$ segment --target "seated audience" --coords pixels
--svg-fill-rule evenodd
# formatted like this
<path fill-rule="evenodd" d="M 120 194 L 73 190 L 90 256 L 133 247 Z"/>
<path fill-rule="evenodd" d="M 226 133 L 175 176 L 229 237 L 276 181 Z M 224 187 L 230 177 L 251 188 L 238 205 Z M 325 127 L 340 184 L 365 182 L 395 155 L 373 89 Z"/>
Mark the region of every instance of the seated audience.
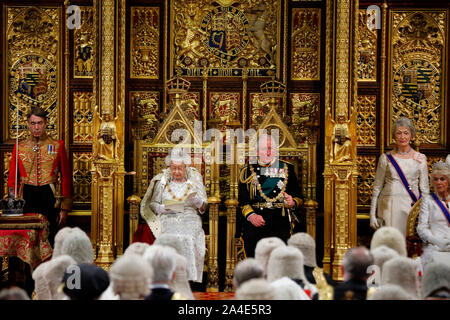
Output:
<path fill-rule="evenodd" d="M 373 258 L 374 264 L 375 265 L 379 267 L 381 273 L 384 263 L 394 258 L 399 257 L 400 257 L 397 251 L 394 250 L 384 245 L 382 245 L 370 250 L 370 252 Z"/>
<path fill-rule="evenodd" d="M 425 268 L 421 286 L 422 292 L 422 298 L 428 300 L 450 300 L 450 266 L 448 265 L 437 262 L 431 262 Z"/>
<path fill-rule="evenodd" d="M 71 233 L 75 228 L 67 227 L 65 227 L 61 229 L 56 233 L 54 241 L 54 245 L 52 257 L 53 258 L 57 257 L 61 255 L 61 250 L 62 244 L 67 235 Z"/>
<path fill-rule="evenodd" d="M 153 273 L 150 265 L 144 260 L 142 256 L 135 254 L 129 254 L 124 255 L 116 260 L 111 267 L 109 274 L 112 284 L 112 289 L 114 293 L 120 297 L 120 300 L 143 300 L 146 296 L 150 294 L 150 286 Z"/>
<path fill-rule="evenodd" d="M 370 249 L 372 250 L 380 246 L 384 245 L 394 250 L 401 256 L 405 257 L 407 256 L 406 241 L 404 236 L 399 230 L 394 227 L 385 226 L 376 230 L 373 235 L 371 240 Z"/>
<path fill-rule="evenodd" d="M 335 287 L 334 292 L 334 300 L 366 300 L 367 296 L 367 284 L 366 282 L 369 275 L 367 272 L 368 268 L 373 264 L 373 258 L 367 248 L 363 247 L 355 247 L 347 250 L 343 259 L 342 266 L 343 278 L 344 282 Z"/>
<path fill-rule="evenodd" d="M 107 272 L 101 268 L 95 265 L 86 263 L 81 263 L 74 266 L 69 266 L 66 270 L 63 277 L 61 285 L 59 288 L 70 300 L 98 300 L 101 295 L 109 286 L 109 277 Z M 77 279 L 79 274 L 79 281 Z"/>
<path fill-rule="evenodd" d="M 264 270 L 260 263 L 254 258 L 248 258 L 239 262 L 238 262 L 234 270 L 233 287 L 236 289 L 246 281 L 257 278 L 264 278 Z"/>
<path fill-rule="evenodd" d="M 280 246 L 273 250 L 270 255 L 267 267 L 267 281 L 272 282 L 281 278 L 286 277 L 290 278 L 295 282 L 314 300 L 318 299 L 318 291 L 316 287 L 308 282 L 304 274 L 303 259 L 303 254 L 297 248 L 286 246 Z"/>
<path fill-rule="evenodd" d="M 75 226 L 70 233 L 65 236 L 62 244 L 60 254 L 64 255 L 68 255 L 72 257 L 77 263 L 81 263 L 92 264 L 94 261 L 94 253 L 90 238 L 88 237 L 86 233 L 79 228 Z"/>
<path fill-rule="evenodd" d="M 255 248 L 255 259 L 260 263 L 264 270 L 264 274 L 266 275 L 267 269 L 267 264 L 272 250 L 280 246 L 286 246 L 286 245 L 282 239 L 275 237 L 266 237 L 268 238 L 263 238 L 258 241 Z"/>
<path fill-rule="evenodd" d="M 419 299 L 418 288 L 418 262 L 417 262 L 410 258 L 402 257 L 397 257 L 399 258 L 394 258 L 388 261 L 383 265 L 383 269 L 381 279 L 381 286 L 388 284 L 392 284 L 400 286 L 412 299 Z"/>
<path fill-rule="evenodd" d="M 276 295 L 275 290 L 271 283 L 264 279 L 250 279 L 242 284 L 236 291 L 235 300 L 275 300 L 277 299 Z"/>

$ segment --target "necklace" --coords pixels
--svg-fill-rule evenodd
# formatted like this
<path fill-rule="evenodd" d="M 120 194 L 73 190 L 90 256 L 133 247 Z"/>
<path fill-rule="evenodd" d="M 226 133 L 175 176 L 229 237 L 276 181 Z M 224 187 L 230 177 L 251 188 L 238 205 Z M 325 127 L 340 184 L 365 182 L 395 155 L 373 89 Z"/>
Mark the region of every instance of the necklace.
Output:
<path fill-rule="evenodd" d="M 170 182 L 167 186 L 167 190 L 169 194 L 172 198 L 173 200 L 180 201 L 184 201 L 186 198 L 188 194 L 191 189 L 191 186 L 188 182 L 186 190 L 182 196 L 180 198 L 176 197 L 176 196 L 170 186 Z"/>
<path fill-rule="evenodd" d="M 408 150 L 409 151 L 403 152 L 401 152 L 397 150 L 397 154 L 402 155 L 406 155 L 410 153 L 411 149 L 410 147 Z"/>
<path fill-rule="evenodd" d="M 270 198 L 265 195 L 261 188 L 261 185 L 256 177 L 256 175 L 252 166 L 250 164 L 250 169 L 256 185 L 257 190 L 258 190 L 260 195 L 268 204 L 268 206 L 271 206 L 273 202 L 275 202 L 283 197 L 284 197 L 284 192 L 286 188 L 288 179 L 288 175 L 286 174 L 281 190 L 275 198 Z M 287 173 L 288 169 L 286 164 L 284 164 L 284 168 L 286 173 Z"/>

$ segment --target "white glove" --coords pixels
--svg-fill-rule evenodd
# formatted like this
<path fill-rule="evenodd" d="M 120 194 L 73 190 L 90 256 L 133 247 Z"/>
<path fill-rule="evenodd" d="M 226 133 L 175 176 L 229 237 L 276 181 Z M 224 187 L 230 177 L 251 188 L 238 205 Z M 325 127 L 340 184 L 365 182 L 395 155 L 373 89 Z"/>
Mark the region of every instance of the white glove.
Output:
<path fill-rule="evenodd" d="M 380 228 L 380 226 L 375 215 L 371 215 L 370 218 L 370 226 L 375 230 L 379 228 Z"/>
<path fill-rule="evenodd" d="M 164 204 L 156 204 L 155 206 L 155 210 L 158 215 L 160 215 L 171 212 L 169 209 L 166 209 Z"/>
<path fill-rule="evenodd" d="M 193 197 L 188 200 L 188 202 L 192 204 L 197 208 L 201 208 L 203 204 L 203 200 L 197 195 Z"/>

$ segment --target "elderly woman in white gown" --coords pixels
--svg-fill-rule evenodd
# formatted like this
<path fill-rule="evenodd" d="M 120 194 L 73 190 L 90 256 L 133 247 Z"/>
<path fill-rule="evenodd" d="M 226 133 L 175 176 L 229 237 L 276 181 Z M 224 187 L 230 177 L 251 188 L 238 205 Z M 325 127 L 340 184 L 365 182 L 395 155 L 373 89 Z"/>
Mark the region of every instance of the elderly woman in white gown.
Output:
<path fill-rule="evenodd" d="M 423 198 L 421 205 L 418 219 L 417 231 L 422 241 L 423 254 L 420 256 L 423 267 L 430 262 L 437 259 L 448 264 L 450 263 L 450 166 L 441 162 L 437 162 L 433 167 L 431 175 L 431 180 L 434 186 L 434 193 Z"/>
<path fill-rule="evenodd" d="M 407 218 L 413 204 L 423 195 L 429 194 L 429 189 L 427 160 L 425 155 L 414 150 L 410 145 L 411 141 L 415 136 L 415 128 L 411 121 L 407 118 L 401 117 L 393 124 L 393 137 L 396 142 L 395 148 L 389 153 L 382 154 L 379 158 L 373 190 L 370 214 L 370 225 L 373 229 L 377 229 L 384 225 L 396 227 L 404 236 L 406 233 L 406 226 Z M 407 184 L 403 183 L 401 178 L 394 166 L 396 163 L 401 174 L 402 172 Z"/>
<path fill-rule="evenodd" d="M 190 156 L 180 148 L 174 148 L 171 153 L 166 159 L 166 163 L 169 167 L 152 179 L 145 195 L 141 203 L 141 216 L 145 219 L 156 238 L 160 235 L 169 233 L 174 234 L 182 240 L 183 246 L 181 254 L 187 259 L 188 265 L 187 271 L 188 275 L 188 279 L 197 282 L 202 282 L 203 269 L 205 252 L 205 235 L 202 226 L 202 222 L 199 214 L 204 213 L 207 205 L 207 197 L 201 174 L 195 168 L 189 167 L 191 160 Z M 168 201 L 177 202 L 182 206 L 177 208 L 170 205 Z"/>

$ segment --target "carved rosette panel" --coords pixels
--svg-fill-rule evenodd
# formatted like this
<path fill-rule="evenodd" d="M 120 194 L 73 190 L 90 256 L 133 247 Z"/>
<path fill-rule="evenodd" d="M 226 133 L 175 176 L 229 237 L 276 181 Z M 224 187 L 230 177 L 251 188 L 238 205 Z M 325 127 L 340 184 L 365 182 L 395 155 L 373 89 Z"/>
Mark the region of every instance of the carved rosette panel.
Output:
<path fill-rule="evenodd" d="M 74 203 L 81 204 L 91 204 L 91 190 L 92 176 L 90 171 L 92 158 L 92 152 L 73 152 L 73 199 Z"/>
<path fill-rule="evenodd" d="M 447 27 L 447 11 L 443 10 L 393 10 L 391 14 L 390 55 L 391 76 L 390 83 L 390 130 L 392 125 L 399 117 L 404 116 L 412 120 L 418 131 L 421 144 L 438 144 L 443 145 L 444 140 L 443 123 L 445 116 L 442 108 L 445 104 L 447 84 L 443 81 L 447 79 L 446 71 L 448 59 L 446 53 L 448 32 Z M 391 137 L 389 142 L 393 143 Z"/>
<path fill-rule="evenodd" d="M 291 80 L 320 80 L 320 42 L 321 32 L 320 28 L 321 24 L 321 9 L 311 8 L 293 8 L 292 13 L 291 47 Z"/>
<path fill-rule="evenodd" d="M 372 147 L 376 146 L 376 105 L 377 95 L 359 95 L 357 101 L 357 146 Z"/>
<path fill-rule="evenodd" d="M 360 206 L 370 206 L 371 201 L 372 197 L 373 185 L 375 179 L 376 171 L 376 156 L 370 155 L 366 156 L 360 155 L 357 158 L 358 171 L 359 173 L 357 180 L 357 204 Z"/>
<path fill-rule="evenodd" d="M 93 125 L 93 94 L 90 92 L 74 92 L 73 101 L 73 142 L 78 143 L 93 143 L 93 135 L 92 131 Z"/>
<path fill-rule="evenodd" d="M 8 193 L 8 184 L 7 186 L 8 180 L 10 163 L 12 155 L 12 152 L 6 152 L 4 153 L 3 154 L 3 161 L 4 165 L 3 166 L 4 170 L 3 175 L 3 194 L 6 196 Z"/>
<path fill-rule="evenodd" d="M 358 71 L 358 81 L 377 81 L 377 29 L 370 30 L 367 25 L 367 21 L 368 17 L 365 9 L 361 9 L 359 12 L 359 22 L 358 26 L 359 30 L 358 47 L 357 61 Z"/>
<path fill-rule="evenodd" d="M 317 120 L 320 103 L 320 94 L 316 93 L 291 93 L 289 97 L 290 97 L 292 125 L 292 131 L 294 132 L 296 141 L 298 143 L 304 143 L 309 134 L 307 129 L 305 125 L 310 122 Z"/>
<path fill-rule="evenodd" d="M 144 140 L 149 141 L 153 140 L 157 133 L 158 127 L 160 123 L 159 114 L 160 95 L 158 91 L 135 91 L 130 93 L 130 102 L 131 108 L 133 115 L 133 119 L 137 119 L 138 121 L 143 122 L 137 124 L 138 128 L 133 128 L 134 130 L 138 130 L 141 132 L 135 132 L 135 135 L 139 136 L 139 138 Z"/>
<path fill-rule="evenodd" d="M 20 139 L 29 135 L 26 122 L 26 115 L 32 107 L 40 107 L 48 111 L 47 133 L 55 139 L 58 135 L 58 111 L 59 95 L 57 86 L 60 81 L 60 27 L 61 10 L 57 8 L 21 7 L 7 7 L 6 55 L 7 91 L 7 114 L 8 139 L 16 139 L 16 128 Z"/>
<path fill-rule="evenodd" d="M 211 77 L 242 77 L 245 68 L 248 76 L 259 77 L 276 76 L 279 59 L 278 51 L 281 26 L 281 5 L 280 0 L 267 1 L 263 0 L 236 1 L 224 0 L 213 1 L 205 0 L 176 0 L 171 3 L 170 19 L 171 23 L 170 29 L 174 31 L 171 40 L 171 74 L 178 73 L 182 76 L 201 76 L 205 70 Z"/>
<path fill-rule="evenodd" d="M 240 94 L 235 92 L 210 92 L 209 103 L 209 109 L 210 119 L 219 119 L 223 124 L 218 128 L 222 131 L 226 129 L 226 123 L 231 122 L 229 121 L 239 120 L 240 112 Z"/>
<path fill-rule="evenodd" d="M 131 18 L 130 37 L 131 41 L 130 48 L 130 78 L 149 79 L 158 79 L 159 75 L 159 54 L 160 50 L 159 46 L 160 38 L 160 11 L 159 7 L 131 7 Z"/>
<path fill-rule="evenodd" d="M 81 25 L 79 29 L 74 29 L 73 38 L 74 36 L 74 46 L 73 44 L 74 51 L 73 55 L 74 57 L 73 62 L 74 78 L 93 78 L 93 66 L 95 53 L 94 38 L 93 13 L 93 7 L 85 6 L 80 6 L 81 21 Z"/>

